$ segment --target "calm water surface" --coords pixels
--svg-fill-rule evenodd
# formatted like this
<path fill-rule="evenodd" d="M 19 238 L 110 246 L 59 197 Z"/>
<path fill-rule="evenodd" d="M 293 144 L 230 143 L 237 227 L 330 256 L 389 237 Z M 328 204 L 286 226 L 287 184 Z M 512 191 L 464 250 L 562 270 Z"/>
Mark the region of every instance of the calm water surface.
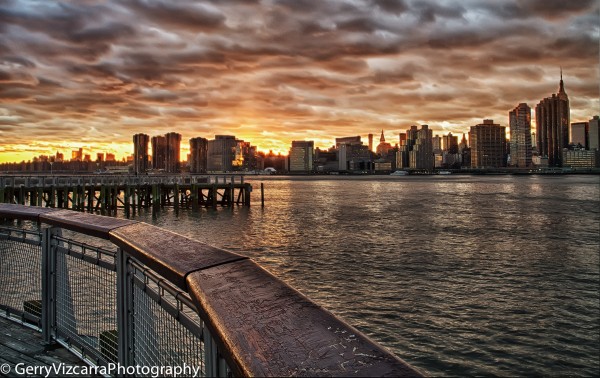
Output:
<path fill-rule="evenodd" d="M 599 286 L 600 178 L 596 176 L 412 176 L 408 177 L 250 177 L 255 189 L 252 208 L 205 210 L 197 212 L 164 210 L 157 215 L 141 214 L 138 218 L 219 247 L 250 256 L 270 271 L 388 348 L 411 364 L 431 375 L 597 375 L 600 368 L 600 301 Z M 264 209 L 259 204 L 259 184 L 264 181 L 266 201 Z"/>

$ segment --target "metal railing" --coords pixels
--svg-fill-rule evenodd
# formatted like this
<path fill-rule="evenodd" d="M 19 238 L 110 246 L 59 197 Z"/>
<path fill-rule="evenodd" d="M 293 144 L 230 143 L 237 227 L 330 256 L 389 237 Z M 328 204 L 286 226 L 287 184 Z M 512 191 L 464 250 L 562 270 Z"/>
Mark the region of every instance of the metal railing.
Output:
<path fill-rule="evenodd" d="M 0 204 L 0 266 L 0 315 L 40 330 L 46 343 L 61 343 L 90 365 L 101 366 L 158 366 L 169 367 L 186 365 L 199 371 L 202 376 L 265 375 L 420 375 L 417 371 L 340 320 L 258 266 L 248 258 L 215 248 L 144 223 L 69 211 L 7 204 Z"/>

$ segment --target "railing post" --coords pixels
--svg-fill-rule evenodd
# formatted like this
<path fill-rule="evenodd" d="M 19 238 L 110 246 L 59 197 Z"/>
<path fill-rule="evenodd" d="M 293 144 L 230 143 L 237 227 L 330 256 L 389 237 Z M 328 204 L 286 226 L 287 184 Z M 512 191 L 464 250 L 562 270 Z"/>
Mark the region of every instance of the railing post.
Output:
<path fill-rule="evenodd" d="M 56 315 L 56 255 L 53 250 L 52 245 L 54 236 L 60 235 L 61 231 L 60 228 L 53 227 L 43 228 L 42 237 L 42 301 L 41 322 L 43 339 L 45 344 L 49 344 L 53 343 L 53 327 Z"/>
<path fill-rule="evenodd" d="M 205 372 L 205 377 L 216 377 L 218 372 L 218 354 L 217 347 L 206 324 L 204 324 L 203 329 L 203 336 Z"/>
<path fill-rule="evenodd" d="M 119 248 L 117 252 L 117 310 L 118 354 L 118 362 L 123 366 L 130 366 L 132 362 L 131 353 L 132 331 L 130 316 L 132 308 L 132 292 L 133 288 L 131 280 L 129 279 L 128 262 L 129 257 L 126 252 Z"/>

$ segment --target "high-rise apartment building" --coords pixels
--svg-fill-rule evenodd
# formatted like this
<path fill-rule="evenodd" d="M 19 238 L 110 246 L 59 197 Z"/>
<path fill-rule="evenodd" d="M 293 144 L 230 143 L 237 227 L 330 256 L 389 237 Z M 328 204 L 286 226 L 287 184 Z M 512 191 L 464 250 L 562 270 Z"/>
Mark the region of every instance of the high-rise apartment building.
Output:
<path fill-rule="evenodd" d="M 150 139 L 148 135 L 144 134 L 136 134 L 133 136 L 134 154 L 134 159 L 133 163 L 134 173 L 139 174 L 144 173 L 148 170 L 149 166 L 149 159 L 148 150 Z"/>
<path fill-rule="evenodd" d="M 151 138 L 152 156 L 152 168 L 156 170 L 160 170 L 160 169 L 164 170 L 166 166 L 166 152 L 167 154 L 166 140 L 165 136 L 154 136 Z"/>
<path fill-rule="evenodd" d="M 235 152 L 237 144 L 235 136 L 225 135 L 216 135 L 214 140 L 208 140 L 208 161 L 207 163 L 209 171 L 223 171 L 221 172 L 231 171 L 233 167 L 233 162 L 235 159 Z"/>
<path fill-rule="evenodd" d="M 203 173 L 207 172 L 208 146 L 208 139 L 200 137 L 196 137 L 189 140 L 190 146 L 190 156 L 189 161 L 190 169 L 190 173 Z"/>
<path fill-rule="evenodd" d="M 173 132 L 165 134 L 166 144 L 166 150 L 165 171 L 171 173 L 175 173 L 180 171 L 180 147 L 182 135 L 178 133 Z"/>
<path fill-rule="evenodd" d="M 432 148 L 435 154 L 436 153 L 441 153 L 442 149 L 442 137 L 438 136 L 440 135 L 436 135 L 432 137 Z"/>
<path fill-rule="evenodd" d="M 505 127 L 496 124 L 491 120 L 485 119 L 482 124 L 470 127 L 469 138 L 471 149 L 471 168 L 494 168 L 506 166 L 505 152 L 506 150 L 506 132 Z"/>
<path fill-rule="evenodd" d="M 595 116 L 589 120 L 589 150 L 596 150 L 600 149 L 600 122 L 599 116 Z"/>
<path fill-rule="evenodd" d="M 509 112 L 510 144 L 510 154 L 511 166 L 515 166 L 521 168 L 531 167 L 532 161 L 531 128 L 531 108 L 525 103 L 521 103 Z"/>
<path fill-rule="evenodd" d="M 369 151 L 373 151 L 373 141 L 374 135 L 370 133 L 369 135 L 368 133 L 368 145 Z"/>
<path fill-rule="evenodd" d="M 314 141 L 292 141 L 292 146 L 289 153 L 289 172 L 311 172 L 313 169 L 313 161 Z"/>
<path fill-rule="evenodd" d="M 564 88 L 561 70 L 561 76 L 558 93 L 544 99 L 536 106 L 536 122 L 537 148 L 541 157 L 548 157 L 548 166 L 562 166 L 562 150 L 568 146 L 569 142 L 570 109 L 569 100 Z"/>
<path fill-rule="evenodd" d="M 585 150 L 589 149 L 589 122 L 577 122 L 575 123 L 571 123 L 571 143 L 577 145 L 581 145 Z"/>

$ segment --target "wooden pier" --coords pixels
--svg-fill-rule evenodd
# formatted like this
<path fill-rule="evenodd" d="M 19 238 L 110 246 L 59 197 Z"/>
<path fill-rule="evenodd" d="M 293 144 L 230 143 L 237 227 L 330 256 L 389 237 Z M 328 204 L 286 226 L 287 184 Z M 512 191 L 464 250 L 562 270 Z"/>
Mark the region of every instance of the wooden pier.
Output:
<path fill-rule="evenodd" d="M 181 208 L 190 208 L 196 211 L 203 208 L 232 207 L 236 205 L 250 206 L 252 186 L 244 181 L 243 176 L 213 176 L 173 175 L 167 176 L 86 175 L 82 176 L 0 176 L 0 203 L 7 203 L 95 212 L 105 215 L 114 215 L 120 209 L 124 210 L 127 218 L 143 208 L 156 210 L 166 206 L 172 207 L 177 211 Z"/>

